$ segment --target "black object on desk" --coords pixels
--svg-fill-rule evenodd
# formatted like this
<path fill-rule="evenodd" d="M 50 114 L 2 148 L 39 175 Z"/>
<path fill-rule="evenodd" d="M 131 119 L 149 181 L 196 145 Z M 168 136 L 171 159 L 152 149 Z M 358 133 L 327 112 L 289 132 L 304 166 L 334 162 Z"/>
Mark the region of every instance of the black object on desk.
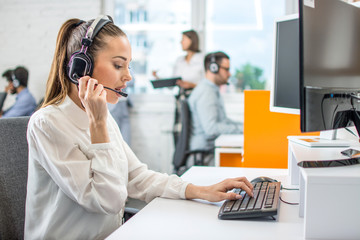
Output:
<path fill-rule="evenodd" d="M 265 217 L 270 217 L 276 219 L 273 217 L 277 214 L 279 202 L 279 197 L 281 185 L 281 182 L 273 182 L 265 181 L 263 182 L 256 182 L 254 186 L 254 197 L 250 197 L 244 190 L 238 189 L 234 189 L 233 191 L 240 194 L 243 198 L 236 200 L 226 200 L 221 207 L 218 214 L 218 219 L 240 219 L 244 218 Z"/>
<path fill-rule="evenodd" d="M 297 164 L 299 166 L 305 168 L 314 168 L 327 167 L 331 167 L 346 166 L 351 165 L 360 164 L 360 157 L 355 157 L 357 158 L 344 159 L 334 160 L 330 160 L 320 161 L 322 160 L 316 161 L 302 161 Z"/>
<path fill-rule="evenodd" d="M 0 92 L 0 112 L 2 110 L 3 106 L 4 103 L 7 96 L 7 93 L 5 92 Z"/>
<path fill-rule="evenodd" d="M 173 78 L 169 78 L 153 80 L 151 82 L 154 88 L 158 88 L 169 87 L 176 86 L 176 82 L 179 80 L 183 80 L 182 79 L 181 77 L 175 77 Z"/>

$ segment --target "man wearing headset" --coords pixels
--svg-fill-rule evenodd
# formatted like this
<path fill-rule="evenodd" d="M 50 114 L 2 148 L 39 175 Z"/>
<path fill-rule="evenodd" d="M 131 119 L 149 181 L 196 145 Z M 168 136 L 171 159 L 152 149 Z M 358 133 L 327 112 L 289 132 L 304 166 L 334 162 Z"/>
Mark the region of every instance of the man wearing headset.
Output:
<path fill-rule="evenodd" d="M 25 67 L 19 66 L 13 70 L 9 69 L 1 75 L 8 80 L 8 84 L 5 88 L 5 92 L 12 94 L 17 94 L 16 100 L 15 104 L 5 111 L 0 113 L 0 117 L 4 118 L 13 117 L 26 116 L 30 116 L 35 110 L 37 106 L 35 99 L 29 91 L 27 87 L 28 79 L 28 71 Z"/>
<path fill-rule="evenodd" d="M 206 55 L 204 60 L 205 74 L 205 80 L 200 82 L 196 88 L 193 91 L 188 99 L 189 106 L 191 111 L 192 127 L 190 142 L 190 150 L 214 148 L 214 140 L 221 134 L 237 134 L 242 133 L 242 123 L 233 121 L 226 116 L 223 100 L 220 94 L 219 89 L 221 85 L 227 84 L 228 80 L 231 75 L 229 71 L 230 65 L 230 59 L 228 55 L 222 52 L 214 52 Z"/>

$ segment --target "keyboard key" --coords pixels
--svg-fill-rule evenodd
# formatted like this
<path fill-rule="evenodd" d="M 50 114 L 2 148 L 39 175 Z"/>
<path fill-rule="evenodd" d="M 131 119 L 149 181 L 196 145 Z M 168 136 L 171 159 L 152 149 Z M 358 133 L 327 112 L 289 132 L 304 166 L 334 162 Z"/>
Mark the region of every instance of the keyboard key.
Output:
<path fill-rule="evenodd" d="M 261 209 L 262 207 L 263 202 L 265 195 L 266 191 L 265 193 L 265 190 L 261 190 L 260 192 L 254 208 L 255 209 Z"/>
<path fill-rule="evenodd" d="M 245 198 L 241 204 L 240 207 L 240 211 L 244 211 L 247 207 L 250 197 L 247 193 L 245 196 Z"/>
<path fill-rule="evenodd" d="M 273 216 L 277 215 L 278 210 L 278 206 L 277 204 L 281 201 L 278 201 L 280 190 L 281 183 L 278 182 L 271 183 L 267 182 L 260 183 L 254 184 L 254 197 L 250 197 L 246 192 L 240 189 L 232 190 L 242 196 L 242 199 L 227 201 L 225 201 L 220 209 L 218 216 L 221 219 L 236 219 L 258 217 L 262 217 Z"/>
<path fill-rule="evenodd" d="M 233 206 L 231 211 L 234 212 L 240 211 L 239 210 L 239 209 L 243 199 L 238 199 L 240 200 L 236 200 L 235 204 Z"/>
<path fill-rule="evenodd" d="M 234 205 L 235 201 L 233 200 L 231 200 L 224 203 L 226 204 L 224 208 L 224 212 L 230 212 L 233 205 Z"/>

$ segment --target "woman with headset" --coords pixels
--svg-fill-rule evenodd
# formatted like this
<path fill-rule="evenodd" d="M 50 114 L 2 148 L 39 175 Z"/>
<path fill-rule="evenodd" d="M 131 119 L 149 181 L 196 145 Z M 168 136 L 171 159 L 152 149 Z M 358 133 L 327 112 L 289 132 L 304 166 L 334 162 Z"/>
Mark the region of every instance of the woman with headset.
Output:
<path fill-rule="evenodd" d="M 179 93 L 175 96 L 176 100 L 175 112 L 174 121 L 174 127 L 173 131 L 174 135 L 174 140 L 175 146 L 177 143 L 177 139 L 180 132 L 181 131 L 180 120 L 181 111 L 180 102 L 181 99 L 185 99 L 189 96 L 191 92 L 201 80 L 205 77 L 205 73 L 204 69 L 203 64 L 204 57 L 200 50 L 199 45 L 199 37 L 196 31 L 190 30 L 182 32 L 182 38 L 181 42 L 182 50 L 186 52 L 186 55 L 180 56 L 176 59 L 173 70 L 173 76 L 182 78 L 175 83 L 179 86 Z M 158 78 L 156 71 L 153 71 L 153 76 Z"/>
<path fill-rule="evenodd" d="M 102 239 L 121 226 L 123 211 L 127 197 L 137 198 L 148 202 L 157 196 L 178 199 L 191 199 L 198 198 L 210 201 L 241 198 L 236 193 L 226 191 L 233 188 L 242 188 L 251 195 L 253 187 L 245 177 L 227 179 L 211 186 L 198 186 L 185 182 L 177 176 L 158 173 L 147 169 L 146 165 L 140 162 L 123 139 L 116 123 L 109 113 L 106 103 L 116 103 L 119 97 L 127 96 L 122 91 L 131 79 L 129 64 L 132 58 L 130 44 L 124 32 L 120 29 L 106 16 L 101 16 L 94 20 L 86 22 L 76 19 L 67 20 L 62 26 L 58 34 L 54 58 L 48 79 L 46 92 L 42 108 L 33 114 L 29 122 L 27 137 L 29 146 L 29 163 L 25 225 L 25 239 Z"/>

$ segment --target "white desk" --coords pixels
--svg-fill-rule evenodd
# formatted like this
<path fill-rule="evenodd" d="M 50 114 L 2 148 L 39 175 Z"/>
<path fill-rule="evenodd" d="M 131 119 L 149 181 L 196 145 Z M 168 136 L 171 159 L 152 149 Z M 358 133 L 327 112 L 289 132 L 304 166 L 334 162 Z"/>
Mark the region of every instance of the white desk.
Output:
<path fill-rule="evenodd" d="M 217 215 L 222 202 L 217 203 L 213 203 L 197 200 L 176 200 L 156 198 L 107 238 L 110 240 L 127 239 L 169 239 L 173 240 L 182 239 L 204 239 L 208 240 L 231 239 L 275 239 L 279 240 L 298 239 L 303 239 L 303 219 L 298 216 L 299 206 L 288 205 L 281 202 L 277 221 L 269 220 L 250 219 L 244 220 L 218 220 Z M 193 167 L 181 177 L 185 180 L 198 185 L 209 185 L 230 177 L 245 176 L 250 180 L 259 176 L 267 176 L 281 180 L 284 186 L 290 186 L 286 169 L 259 169 L 241 168 Z M 284 191 L 280 194 L 284 200 L 291 202 L 298 202 L 299 196 L 298 191 Z"/>
<path fill-rule="evenodd" d="M 241 134 L 221 134 L 215 141 L 214 143 L 215 147 L 215 154 L 214 152 L 215 158 L 215 166 L 218 167 L 220 166 L 220 157 L 221 153 L 226 153 L 239 154 L 243 155 L 243 150 L 244 136 Z"/>
<path fill-rule="evenodd" d="M 347 166 L 341 167 L 315 168 L 299 168 L 296 164 L 300 161 L 320 160 L 343 159 L 348 158 L 341 155 L 341 151 L 348 148 L 311 148 L 289 141 L 289 167 L 291 178 L 291 183 L 296 184 L 300 184 L 300 210 L 299 215 L 304 218 L 304 227 L 305 237 L 327 239 L 360 239 L 360 165 Z M 356 148 L 360 147 L 359 143 L 354 142 L 351 147 Z"/>

